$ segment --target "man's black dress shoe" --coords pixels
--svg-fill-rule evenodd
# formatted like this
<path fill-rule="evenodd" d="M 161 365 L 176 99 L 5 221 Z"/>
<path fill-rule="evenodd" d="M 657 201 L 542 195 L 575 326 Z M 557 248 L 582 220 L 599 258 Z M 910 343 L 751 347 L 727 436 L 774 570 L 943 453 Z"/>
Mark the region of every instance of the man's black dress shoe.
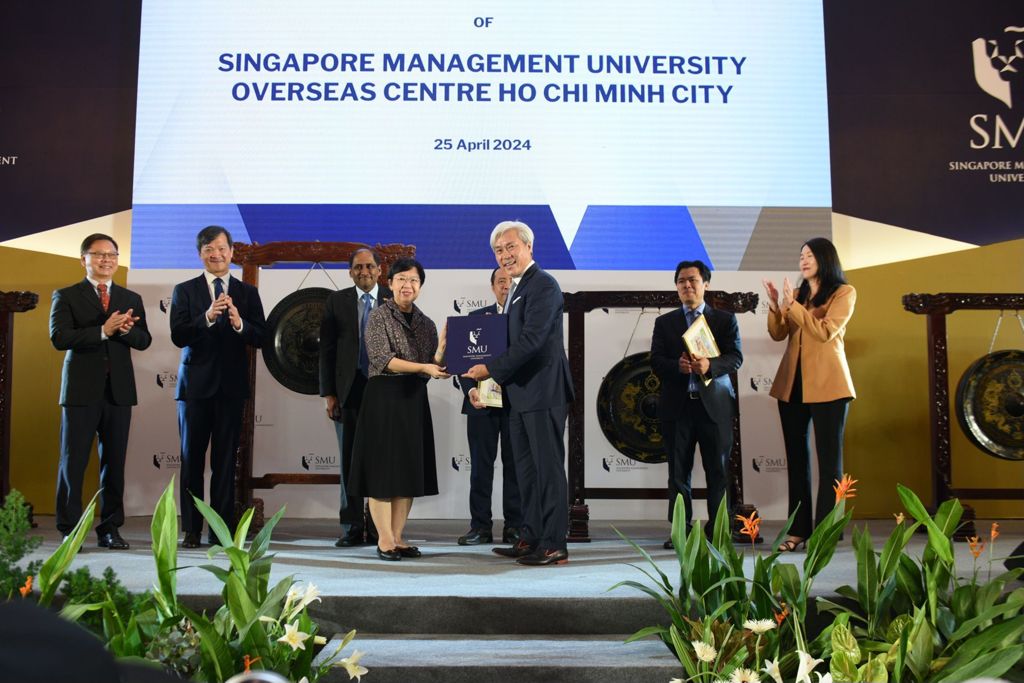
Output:
<path fill-rule="evenodd" d="M 674 546 L 673 542 L 671 538 L 670 538 L 663 543 L 663 548 L 667 550 L 673 550 Z"/>
<path fill-rule="evenodd" d="M 380 559 L 387 561 L 399 561 L 402 559 L 402 555 L 400 551 L 397 547 L 395 549 L 384 551 L 377 545 L 377 554 Z"/>
<path fill-rule="evenodd" d="M 422 554 L 418 547 L 414 546 L 396 546 L 402 558 L 419 558 Z"/>
<path fill-rule="evenodd" d="M 492 548 L 492 552 L 504 557 L 513 558 L 520 558 L 531 554 L 535 551 L 535 547 L 521 540 L 511 547 L 502 547 Z"/>
<path fill-rule="evenodd" d="M 568 553 L 566 550 L 552 549 L 544 549 L 538 548 L 535 552 L 518 558 L 517 563 L 528 566 L 542 566 L 554 564 L 564 564 L 568 562 Z"/>
<path fill-rule="evenodd" d="M 107 548 L 113 550 L 124 550 L 129 549 L 129 545 L 120 535 L 116 530 L 112 532 L 99 535 L 97 545 L 100 547 Z"/>
<path fill-rule="evenodd" d="M 470 545 L 489 544 L 493 543 L 493 535 L 491 531 L 482 529 L 472 529 L 464 535 L 459 537 L 457 541 L 459 545 Z"/>
<path fill-rule="evenodd" d="M 193 549 L 201 547 L 201 538 L 199 533 L 186 532 L 180 546 L 185 549 Z"/>
<path fill-rule="evenodd" d="M 520 540 L 520 530 L 517 528 L 504 528 L 502 535 L 502 543 L 515 544 Z"/>
<path fill-rule="evenodd" d="M 335 543 L 335 547 L 352 547 L 364 545 L 363 534 L 363 530 L 359 530 L 351 530 L 346 534 L 340 537 Z"/>

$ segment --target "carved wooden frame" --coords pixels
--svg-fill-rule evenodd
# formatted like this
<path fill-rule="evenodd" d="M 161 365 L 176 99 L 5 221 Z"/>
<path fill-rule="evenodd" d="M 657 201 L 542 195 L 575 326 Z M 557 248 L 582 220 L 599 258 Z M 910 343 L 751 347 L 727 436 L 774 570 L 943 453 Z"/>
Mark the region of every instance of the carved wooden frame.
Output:
<path fill-rule="evenodd" d="M 13 352 L 13 313 L 25 312 L 36 308 L 40 295 L 27 291 L 0 292 L 0 505 L 5 500 L 11 486 L 10 475 L 10 450 Z"/>

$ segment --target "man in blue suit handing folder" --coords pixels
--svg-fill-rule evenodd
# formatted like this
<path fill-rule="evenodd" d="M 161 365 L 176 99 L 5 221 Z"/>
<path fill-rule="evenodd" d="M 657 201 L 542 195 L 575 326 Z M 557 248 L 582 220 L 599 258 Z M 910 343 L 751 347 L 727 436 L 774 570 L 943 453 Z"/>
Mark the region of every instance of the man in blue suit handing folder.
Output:
<path fill-rule="evenodd" d="M 513 280 L 505 308 L 508 319 L 508 350 L 487 363 L 472 366 L 464 375 L 477 381 L 491 377 L 500 385 L 510 410 L 509 420 L 512 446 L 523 509 L 524 522 L 520 540 L 512 547 L 495 548 L 493 552 L 529 566 L 567 563 L 568 502 L 564 438 L 568 403 L 573 400 L 574 394 L 563 338 L 563 296 L 557 281 L 534 262 L 532 253 L 534 237 L 532 230 L 522 222 L 506 220 L 492 230 L 490 243 L 498 264 Z"/>

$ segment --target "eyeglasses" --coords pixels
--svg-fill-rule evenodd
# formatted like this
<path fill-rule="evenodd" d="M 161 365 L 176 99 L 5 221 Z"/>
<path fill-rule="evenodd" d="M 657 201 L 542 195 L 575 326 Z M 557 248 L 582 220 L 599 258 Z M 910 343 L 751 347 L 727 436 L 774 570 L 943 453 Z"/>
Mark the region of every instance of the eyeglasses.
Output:
<path fill-rule="evenodd" d="M 420 286 L 421 282 L 419 278 L 409 278 L 401 276 L 394 276 L 393 281 L 399 284 L 405 284 L 407 283 L 415 287 Z"/>
<path fill-rule="evenodd" d="M 117 252 L 93 252 L 91 251 L 86 253 L 96 260 L 116 260 L 119 255 Z"/>
<path fill-rule="evenodd" d="M 701 278 L 692 277 L 690 278 L 681 278 L 676 281 L 677 285 L 689 284 L 694 287 L 703 282 Z"/>

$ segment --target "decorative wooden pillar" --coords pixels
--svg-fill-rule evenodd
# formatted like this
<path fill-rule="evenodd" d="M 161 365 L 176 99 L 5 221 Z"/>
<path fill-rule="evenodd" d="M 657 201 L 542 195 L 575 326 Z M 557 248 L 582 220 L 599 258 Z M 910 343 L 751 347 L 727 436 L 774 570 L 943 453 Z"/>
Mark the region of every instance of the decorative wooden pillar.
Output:
<path fill-rule="evenodd" d="M 564 294 L 564 308 L 569 317 L 568 338 L 567 342 L 571 374 L 577 399 L 570 406 L 568 423 L 568 487 L 570 518 L 568 540 L 574 542 L 589 542 L 589 509 L 586 499 L 649 500 L 667 499 L 667 488 L 586 488 L 585 483 L 584 402 L 585 360 L 584 315 L 597 308 L 675 308 L 680 306 L 678 295 L 675 291 L 585 291 Z M 748 516 L 755 511 L 754 507 L 743 503 L 742 458 L 739 405 L 737 397 L 733 427 L 733 444 L 728 465 L 730 474 L 730 497 L 736 510 Z M 759 296 L 753 292 L 731 293 L 720 291 L 706 291 L 705 300 L 712 307 L 736 314 L 755 311 Z M 707 489 L 692 489 L 694 498 L 706 497 Z M 736 373 L 731 376 L 738 395 L 739 387 Z"/>
<path fill-rule="evenodd" d="M 33 292 L 14 291 L 0 293 L 0 505 L 10 490 L 10 448 L 13 350 L 13 314 L 33 310 L 38 305 L 39 295 Z"/>

